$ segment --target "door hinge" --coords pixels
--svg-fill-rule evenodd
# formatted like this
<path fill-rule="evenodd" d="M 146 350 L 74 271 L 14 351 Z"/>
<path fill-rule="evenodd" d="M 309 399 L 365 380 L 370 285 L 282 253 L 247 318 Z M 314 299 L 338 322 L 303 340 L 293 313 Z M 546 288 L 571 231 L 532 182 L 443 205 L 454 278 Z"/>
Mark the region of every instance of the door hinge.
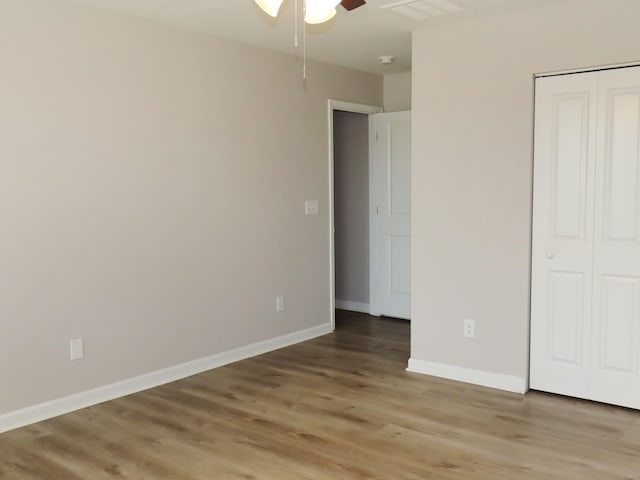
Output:
<path fill-rule="evenodd" d="M 379 206 L 376 206 L 376 215 L 379 215 Z"/>
<path fill-rule="evenodd" d="M 379 140 L 379 134 L 376 130 L 375 138 L 376 142 Z"/>

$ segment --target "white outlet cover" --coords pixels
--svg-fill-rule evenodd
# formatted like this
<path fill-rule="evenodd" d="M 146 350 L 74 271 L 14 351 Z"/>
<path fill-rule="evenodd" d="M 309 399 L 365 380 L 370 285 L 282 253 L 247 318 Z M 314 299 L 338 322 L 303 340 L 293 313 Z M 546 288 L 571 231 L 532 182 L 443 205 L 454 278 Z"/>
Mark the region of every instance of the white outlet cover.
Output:
<path fill-rule="evenodd" d="M 475 338 L 475 321 L 472 319 L 464 319 L 464 328 L 463 333 L 464 337 L 469 338 Z"/>
<path fill-rule="evenodd" d="M 281 312 L 285 310 L 285 305 L 284 296 L 278 296 L 276 299 L 276 310 L 277 312 Z"/>

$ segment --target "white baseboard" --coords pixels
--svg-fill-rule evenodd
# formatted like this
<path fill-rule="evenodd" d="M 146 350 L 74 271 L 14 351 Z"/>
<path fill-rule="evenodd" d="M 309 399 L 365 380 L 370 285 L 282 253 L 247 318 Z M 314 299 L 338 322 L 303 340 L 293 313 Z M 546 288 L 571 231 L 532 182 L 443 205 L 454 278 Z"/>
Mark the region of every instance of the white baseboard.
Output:
<path fill-rule="evenodd" d="M 525 378 L 511 375 L 499 374 L 449 365 L 413 359 L 409 359 L 407 371 L 415 373 L 425 374 L 457 381 L 488 387 L 511 392 L 523 394 L 527 391 L 527 382 Z"/>
<path fill-rule="evenodd" d="M 193 375 L 241 360 L 262 354 L 324 335 L 333 331 L 330 323 L 275 338 L 259 342 L 196 360 L 152 372 L 116 383 L 95 388 L 87 391 L 0 415 L 0 433 L 15 429 L 107 401 L 178 380 Z"/>
<path fill-rule="evenodd" d="M 335 307 L 338 309 L 363 313 L 370 314 L 370 304 L 366 303 L 351 301 L 347 300 L 335 299 Z"/>

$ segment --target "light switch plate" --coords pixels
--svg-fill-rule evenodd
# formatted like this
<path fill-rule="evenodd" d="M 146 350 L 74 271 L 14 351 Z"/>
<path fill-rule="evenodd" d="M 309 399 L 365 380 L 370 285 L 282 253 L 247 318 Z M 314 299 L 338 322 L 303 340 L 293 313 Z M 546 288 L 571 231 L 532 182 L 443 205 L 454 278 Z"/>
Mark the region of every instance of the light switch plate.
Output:
<path fill-rule="evenodd" d="M 318 215 L 319 213 L 319 201 L 317 200 L 306 200 L 305 205 L 305 215 Z"/>
<path fill-rule="evenodd" d="M 83 338 L 70 339 L 70 359 L 71 361 L 82 359 L 84 355 L 83 342 Z"/>

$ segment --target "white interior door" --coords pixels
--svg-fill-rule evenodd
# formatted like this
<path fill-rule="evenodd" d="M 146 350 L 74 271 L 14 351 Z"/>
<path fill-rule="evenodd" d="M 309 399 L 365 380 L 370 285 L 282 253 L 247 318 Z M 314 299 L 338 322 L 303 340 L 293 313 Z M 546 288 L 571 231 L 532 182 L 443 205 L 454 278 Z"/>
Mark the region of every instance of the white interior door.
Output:
<path fill-rule="evenodd" d="M 373 115 L 372 119 L 375 132 L 375 150 L 372 156 L 373 162 L 371 170 L 372 179 L 371 204 L 372 211 L 371 234 L 371 281 L 370 298 L 372 314 L 382 315 L 410 319 L 411 286 L 411 112 L 393 112 Z"/>
<path fill-rule="evenodd" d="M 636 408 L 640 408 L 640 68 L 627 68 L 538 79 L 536 83 L 536 121 L 532 269 L 531 382 L 532 388 Z"/>
<path fill-rule="evenodd" d="M 536 80 L 536 103 L 532 264 L 531 359 L 530 384 L 531 388 L 585 398 L 589 396 L 591 304 L 594 193 L 593 176 L 595 157 L 595 136 L 597 76 L 590 73 L 557 77 L 543 78 Z"/>
<path fill-rule="evenodd" d="M 592 363 L 592 399 L 640 409 L 640 143 L 640 67 L 607 71 L 599 74 L 598 103 L 598 160 L 596 164 L 595 241 L 593 260 L 594 292 L 593 304 Z"/>

